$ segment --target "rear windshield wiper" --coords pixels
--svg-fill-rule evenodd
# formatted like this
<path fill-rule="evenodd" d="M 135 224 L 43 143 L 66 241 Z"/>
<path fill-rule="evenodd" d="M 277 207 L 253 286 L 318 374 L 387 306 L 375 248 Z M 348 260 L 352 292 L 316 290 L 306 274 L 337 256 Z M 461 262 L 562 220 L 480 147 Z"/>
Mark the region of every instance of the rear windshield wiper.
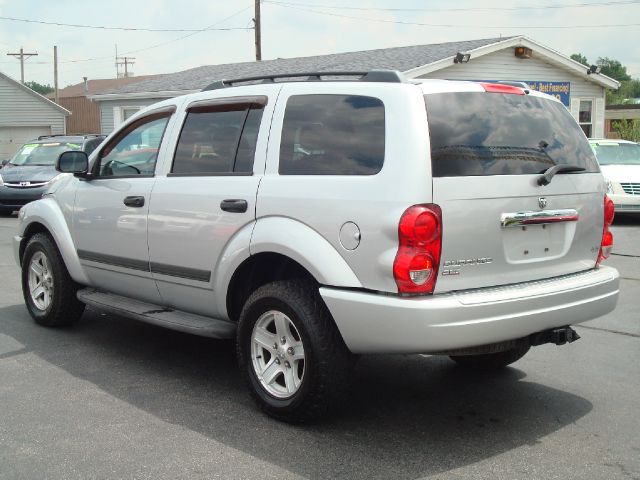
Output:
<path fill-rule="evenodd" d="M 581 171 L 585 171 L 584 167 L 573 165 L 556 165 L 547 169 L 537 180 L 538 185 L 543 186 L 548 185 L 556 174 L 561 173 L 577 172 Z"/>

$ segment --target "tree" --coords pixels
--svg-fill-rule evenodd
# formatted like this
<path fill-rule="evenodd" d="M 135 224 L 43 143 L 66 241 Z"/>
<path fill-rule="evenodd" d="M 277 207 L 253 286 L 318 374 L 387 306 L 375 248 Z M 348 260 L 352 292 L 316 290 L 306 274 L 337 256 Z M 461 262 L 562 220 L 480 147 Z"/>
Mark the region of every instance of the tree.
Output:
<path fill-rule="evenodd" d="M 632 80 L 630 76 L 627 72 L 626 67 L 622 65 L 619 61 L 605 57 L 600 57 L 596 63 L 601 67 L 601 73 L 609 77 L 618 80 L 619 82 Z"/>
<path fill-rule="evenodd" d="M 570 58 L 586 66 L 590 66 L 590 64 L 585 56 L 579 53 L 575 53 L 570 56 Z"/>
<path fill-rule="evenodd" d="M 612 126 L 613 130 L 619 134 L 622 139 L 636 142 L 640 142 L 640 120 L 626 120 L 616 120 L 612 122 Z"/>
<path fill-rule="evenodd" d="M 34 91 L 42 95 L 46 95 L 53 92 L 54 90 L 55 89 L 48 84 L 44 85 L 39 83 L 35 81 L 28 81 L 30 82 L 25 82 L 25 84 L 24 85 L 28 87 Z"/>

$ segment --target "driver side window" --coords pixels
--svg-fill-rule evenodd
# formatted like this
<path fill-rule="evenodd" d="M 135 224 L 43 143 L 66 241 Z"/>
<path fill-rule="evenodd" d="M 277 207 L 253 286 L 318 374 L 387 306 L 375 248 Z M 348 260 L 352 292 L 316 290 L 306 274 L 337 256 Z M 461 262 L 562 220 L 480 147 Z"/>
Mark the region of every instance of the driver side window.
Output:
<path fill-rule="evenodd" d="M 101 152 L 99 164 L 99 176 L 127 176 L 142 175 L 146 176 L 153 175 L 160 145 L 170 114 L 157 114 L 142 119 L 132 124 L 112 140 Z"/>

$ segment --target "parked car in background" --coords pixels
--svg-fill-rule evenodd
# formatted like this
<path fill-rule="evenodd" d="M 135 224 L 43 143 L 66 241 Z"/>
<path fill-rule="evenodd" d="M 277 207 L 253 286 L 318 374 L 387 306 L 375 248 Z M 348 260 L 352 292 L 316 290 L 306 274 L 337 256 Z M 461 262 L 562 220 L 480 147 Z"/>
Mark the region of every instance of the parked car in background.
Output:
<path fill-rule="evenodd" d="M 590 143 L 595 153 L 603 174 L 607 182 L 608 195 L 614 203 L 616 213 L 633 212 L 640 212 L 640 145 L 631 141 L 602 139 L 589 139 Z"/>
<path fill-rule="evenodd" d="M 4 162 L 0 171 L 0 215 L 7 216 L 18 210 L 27 203 L 40 198 L 52 180 L 60 173 L 55 170 L 55 163 L 60 153 L 71 150 L 83 151 L 88 155 L 99 146 L 105 136 L 92 134 L 86 135 L 58 136 L 60 135 L 42 136 L 37 139 L 24 144 L 10 160 Z"/>

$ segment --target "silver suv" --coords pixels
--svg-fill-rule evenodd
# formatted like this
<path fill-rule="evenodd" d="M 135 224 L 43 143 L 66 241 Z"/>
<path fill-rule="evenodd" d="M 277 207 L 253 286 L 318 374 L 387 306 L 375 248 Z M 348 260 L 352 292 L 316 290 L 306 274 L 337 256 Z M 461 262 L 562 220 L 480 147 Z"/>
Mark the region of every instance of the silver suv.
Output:
<path fill-rule="evenodd" d="M 318 418 L 337 401 L 347 385 L 356 354 L 415 353 L 447 355 L 466 368 L 499 368 L 516 361 L 533 346 L 545 343 L 565 344 L 579 337 L 569 326 L 613 311 L 620 290 L 617 270 L 600 265 L 612 248 L 613 203 L 605 197 L 605 183 L 586 138 L 565 107 L 553 98 L 518 86 L 433 80 L 406 81 L 396 72 L 378 71 L 360 75 L 318 74 L 291 75 L 217 83 L 200 92 L 157 103 L 131 118 L 88 157 L 82 152 L 61 153 L 57 167 L 62 172 L 42 199 L 22 208 L 14 252 L 21 267 L 25 305 L 37 323 L 48 326 L 70 325 L 81 317 L 85 304 L 185 332 L 219 338 L 236 338 L 239 365 L 255 401 L 269 414 L 289 422 Z"/>

